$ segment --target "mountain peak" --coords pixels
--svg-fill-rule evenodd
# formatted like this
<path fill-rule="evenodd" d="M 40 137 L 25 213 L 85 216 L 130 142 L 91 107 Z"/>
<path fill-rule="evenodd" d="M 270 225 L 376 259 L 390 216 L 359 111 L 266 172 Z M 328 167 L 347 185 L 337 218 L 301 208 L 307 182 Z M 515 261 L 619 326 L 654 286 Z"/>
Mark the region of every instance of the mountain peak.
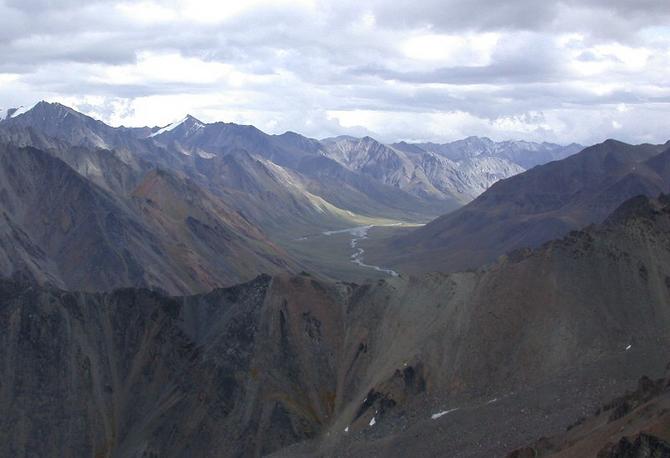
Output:
<path fill-rule="evenodd" d="M 17 108 L 11 108 L 4 111 L 0 110 L 0 121 L 4 121 L 12 119 L 18 118 L 29 113 L 38 113 L 43 116 L 50 117 L 63 116 L 66 114 L 74 114 L 80 116 L 87 116 L 69 107 L 57 102 L 50 102 L 43 100 L 40 101 L 29 105 L 23 105 Z"/>
<path fill-rule="evenodd" d="M 187 129 L 188 133 L 192 133 L 202 128 L 206 125 L 200 121 L 196 118 L 189 114 L 188 113 L 185 117 L 178 121 L 172 123 L 158 130 L 150 135 L 148 137 L 156 137 L 179 128 L 181 125 Z"/>

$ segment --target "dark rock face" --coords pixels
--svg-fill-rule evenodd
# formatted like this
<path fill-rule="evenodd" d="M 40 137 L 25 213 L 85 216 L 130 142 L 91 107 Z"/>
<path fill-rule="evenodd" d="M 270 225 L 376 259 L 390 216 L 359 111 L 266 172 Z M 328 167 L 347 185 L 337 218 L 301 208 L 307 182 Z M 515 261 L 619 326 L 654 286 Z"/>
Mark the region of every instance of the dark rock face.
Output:
<path fill-rule="evenodd" d="M 627 438 L 622 438 L 616 446 L 602 451 L 598 454 L 598 458 L 670 458 L 670 444 L 667 443 L 651 435 L 645 434 L 640 434 L 632 441 Z"/>
<path fill-rule="evenodd" d="M 3 431 L 1 456 L 141 456 L 146 453 L 162 456 L 207 455 L 208 451 L 233 456 L 252 454 L 251 437 L 265 428 L 275 429 L 277 419 L 271 417 L 259 426 L 259 407 L 243 406 L 252 374 L 250 367 L 258 332 L 255 323 L 270 281 L 265 277 L 238 288 L 177 301 L 144 290 L 123 290 L 103 295 L 86 295 L 39 289 L 3 281 L 1 293 L 1 321 L 7 325 L 3 338 L 2 360 L 5 368 L 2 379 Z M 232 416 L 239 420 L 242 411 L 250 408 L 246 420 L 233 425 Z M 194 308 L 210 310 L 207 319 L 191 312 Z M 226 442 L 235 444 L 236 453 L 227 450 Z M 223 332 L 205 338 L 214 327 Z"/>
<path fill-rule="evenodd" d="M 531 446 L 518 449 L 508 455 L 508 458 L 528 456 L 557 457 L 582 456 L 597 456 L 597 458 L 660 458 L 670 457 L 670 417 L 669 413 L 670 399 L 670 378 L 661 378 L 654 380 L 644 376 L 638 382 L 637 388 L 608 402 L 598 409 L 592 417 L 583 417 L 568 427 L 564 434 L 549 438 L 542 438 Z"/>
<path fill-rule="evenodd" d="M 315 436 L 332 413 L 336 378 L 333 371 L 334 345 L 330 331 L 324 330 L 318 340 L 298 326 L 306 312 L 299 305 L 273 299 L 284 287 L 276 280 L 271 290 L 271 277 L 263 276 L 250 283 L 204 295 L 171 299 L 146 290 L 126 289 L 107 294 L 70 293 L 6 281 L 0 284 L 0 320 L 4 325 L 0 358 L 3 363 L 0 403 L 3 411 L 0 456 L 152 456 L 258 456 Z M 311 310 L 312 322 L 327 319 L 328 311 Z"/>
<path fill-rule="evenodd" d="M 666 379 L 661 379 L 654 381 L 645 376 L 640 379 L 636 390 L 621 397 L 615 399 L 609 403 L 605 404 L 602 408 L 602 412 L 611 412 L 607 421 L 612 422 L 618 420 L 631 412 L 641 405 L 658 396 L 668 388 Z"/>

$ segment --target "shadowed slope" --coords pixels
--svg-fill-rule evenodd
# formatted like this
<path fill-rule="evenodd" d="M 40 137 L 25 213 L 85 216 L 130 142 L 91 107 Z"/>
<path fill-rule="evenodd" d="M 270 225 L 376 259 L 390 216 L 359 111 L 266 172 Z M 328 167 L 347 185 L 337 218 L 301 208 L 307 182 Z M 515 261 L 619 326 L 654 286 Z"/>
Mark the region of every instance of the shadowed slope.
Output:
<path fill-rule="evenodd" d="M 3 281 L 0 300 L 0 319 L 6 326 L 0 353 L 3 453 L 49 454 L 54 449 L 65 453 L 134 456 L 260 456 L 274 451 L 290 456 L 493 456 L 528 442 L 531 437 L 565 427 L 583 408 L 574 402 L 575 395 L 597 401 L 667 358 L 670 323 L 670 201 L 639 198 L 629 201 L 601 226 L 577 232 L 533 251 L 513 253 L 488 268 L 474 272 L 395 279 L 362 285 L 323 282 L 306 275 L 261 277 L 249 283 L 203 295 L 171 299 L 141 290 L 123 290 L 108 294 L 82 294 L 32 288 Z"/>
<path fill-rule="evenodd" d="M 87 180 L 58 159 L 38 149 L 0 146 L 0 205 L 2 209 L 2 235 L 0 245 L 0 266 L 4 275 L 20 274 L 46 283 L 74 289 L 107 290 L 122 286 L 151 286 L 175 293 L 201 291 L 251 278 L 261 272 L 296 271 L 297 267 L 282 250 L 270 243 L 261 232 L 234 211 L 187 180 L 180 179 L 166 172 L 151 172 L 136 190 L 132 199 L 110 193 Z"/>
<path fill-rule="evenodd" d="M 655 196 L 670 189 L 670 178 L 664 171 L 670 161 L 670 152 L 661 153 L 668 147 L 663 145 L 644 145 L 634 146 L 609 140 L 561 161 L 553 162 L 497 183 L 471 203 L 458 210 L 443 216 L 407 235 L 394 239 L 387 246 L 369 252 L 368 257 L 371 261 L 411 272 L 432 270 L 453 271 L 476 267 L 493 260 L 508 251 L 523 247 L 532 247 L 588 224 L 600 222 L 621 203 L 630 197 L 641 194 Z"/>

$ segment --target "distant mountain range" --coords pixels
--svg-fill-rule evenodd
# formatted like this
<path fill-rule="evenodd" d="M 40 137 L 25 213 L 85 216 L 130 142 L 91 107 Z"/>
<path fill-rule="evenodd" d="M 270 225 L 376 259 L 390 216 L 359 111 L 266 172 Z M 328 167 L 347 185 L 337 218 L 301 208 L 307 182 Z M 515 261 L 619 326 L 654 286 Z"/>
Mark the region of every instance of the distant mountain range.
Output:
<path fill-rule="evenodd" d="M 252 278 L 260 272 L 299 271 L 301 262 L 279 246 L 301 235 L 381 221 L 427 221 L 472 199 L 497 180 L 522 172 L 523 168 L 500 154 L 507 149 L 485 139 L 480 140 L 488 149 L 478 150 L 474 143 L 466 158 L 451 158 L 424 145 L 400 148 L 384 145 L 369 137 L 358 139 L 347 137 L 318 141 L 289 132 L 282 135 L 267 135 L 254 127 L 227 123 L 206 124 L 191 116 L 162 128 L 114 128 L 60 104 L 41 102 L 31 107 L 8 110 L 0 125 L 4 174 L 22 179 L 5 189 L 5 262 L 0 266 L 5 276 L 18 272 L 60 287 L 93 290 L 135 285 L 155 286 L 174 293 L 195 292 Z M 74 238 L 64 222 L 56 232 L 52 223 L 25 213 L 23 206 L 48 214 L 43 195 L 59 186 L 47 180 L 61 180 L 69 174 L 80 189 L 61 196 L 53 205 L 61 208 L 78 232 Z M 84 274 L 69 273 L 74 245 L 88 240 L 97 250 L 80 253 L 76 265 L 96 265 Z M 524 144 L 531 149 L 551 150 L 556 157 L 571 153 L 573 146 Z M 95 201 L 106 202 L 106 220 L 100 221 L 94 205 L 86 205 L 81 196 L 95 196 Z M 42 168 L 48 163 L 62 174 L 41 180 Z M 8 197 L 24 195 L 28 181 L 35 184 L 31 200 Z M 107 235 L 111 217 L 119 235 Z M 78 220 L 97 225 L 79 227 Z M 107 254 L 98 251 L 109 245 Z M 38 246 L 42 251 L 25 248 Z"/>
<path fill-rule="evenodd" d="M 193 155 L 197 158 L 208 159 L 238 150 L 262 157 L 280 166 L 299 170 L 308 175 L 315 156 L 322 156 L 333 160 L 347 168 L 383 183 L 423 198 L 463 203 L 475 197 L 499 179 L 508 177 L 532 166 L 567 157 L 583 148 L 575 144 L 564 146 L 546 143 L 518 142 L 494 142 L 490 139 L 473 137 L 448 144 L 403 144 L 385 145 L 369 137 L 362 138 L 340 137 L 319 141 L 288 132 L 281 135 L 267 135 L 252 126 L 245 126 L 229 123 L 204 123 L 189 115 L 179 121 L 162 128 L 113 128 L 62 105 L 41 102 L 32 107 L 8 110 L 3 129 L 14 142 L 35 143 L 35 139 L 28 139 L 15 129 L 20 128 L 34 130 L 34 135 L 42 136 L 43 147 L 55 139 L 64 141 L 71 145 L 109 149 L 151 149 L 154 143 L 186 156 Z"/>

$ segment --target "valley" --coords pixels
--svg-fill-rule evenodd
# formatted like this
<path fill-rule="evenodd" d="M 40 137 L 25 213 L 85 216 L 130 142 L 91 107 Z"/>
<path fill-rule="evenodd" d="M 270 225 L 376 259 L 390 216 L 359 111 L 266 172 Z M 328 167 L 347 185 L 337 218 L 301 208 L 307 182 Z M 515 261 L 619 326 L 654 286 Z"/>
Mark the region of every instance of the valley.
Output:
<path fill-rule="evenodd" d="M 331 272 L 331 277 L 346 280 L 352 280 L 359 279 L 367 275 L 371 278 L 383 278 L 387 276 L 398 276 L 398 272 L 379 266 L 364 263 L 365 249 L 360 247 L 362 243 L 371 239 L 376 239 L 376 228 L 399 228 L 412 229 L 422 225 L 400 222 L 387 222 L 381 221 L 376 224 L 355 227 L 344 229 L 325 231 L 320 234 L 302 236 L 296 239 L 297 244 L 286 245 L 289 250 L 296 253 L 303 253 L 305 263 L 311 261 L 314 270 L 325 273 Z M 361 269 L 348 270 L 346 263 L 339 271 L 329 270 L 336 266 L 340 266 L 345 259 Z M 321 265 L 316 263 L 321 261 Z"/>

